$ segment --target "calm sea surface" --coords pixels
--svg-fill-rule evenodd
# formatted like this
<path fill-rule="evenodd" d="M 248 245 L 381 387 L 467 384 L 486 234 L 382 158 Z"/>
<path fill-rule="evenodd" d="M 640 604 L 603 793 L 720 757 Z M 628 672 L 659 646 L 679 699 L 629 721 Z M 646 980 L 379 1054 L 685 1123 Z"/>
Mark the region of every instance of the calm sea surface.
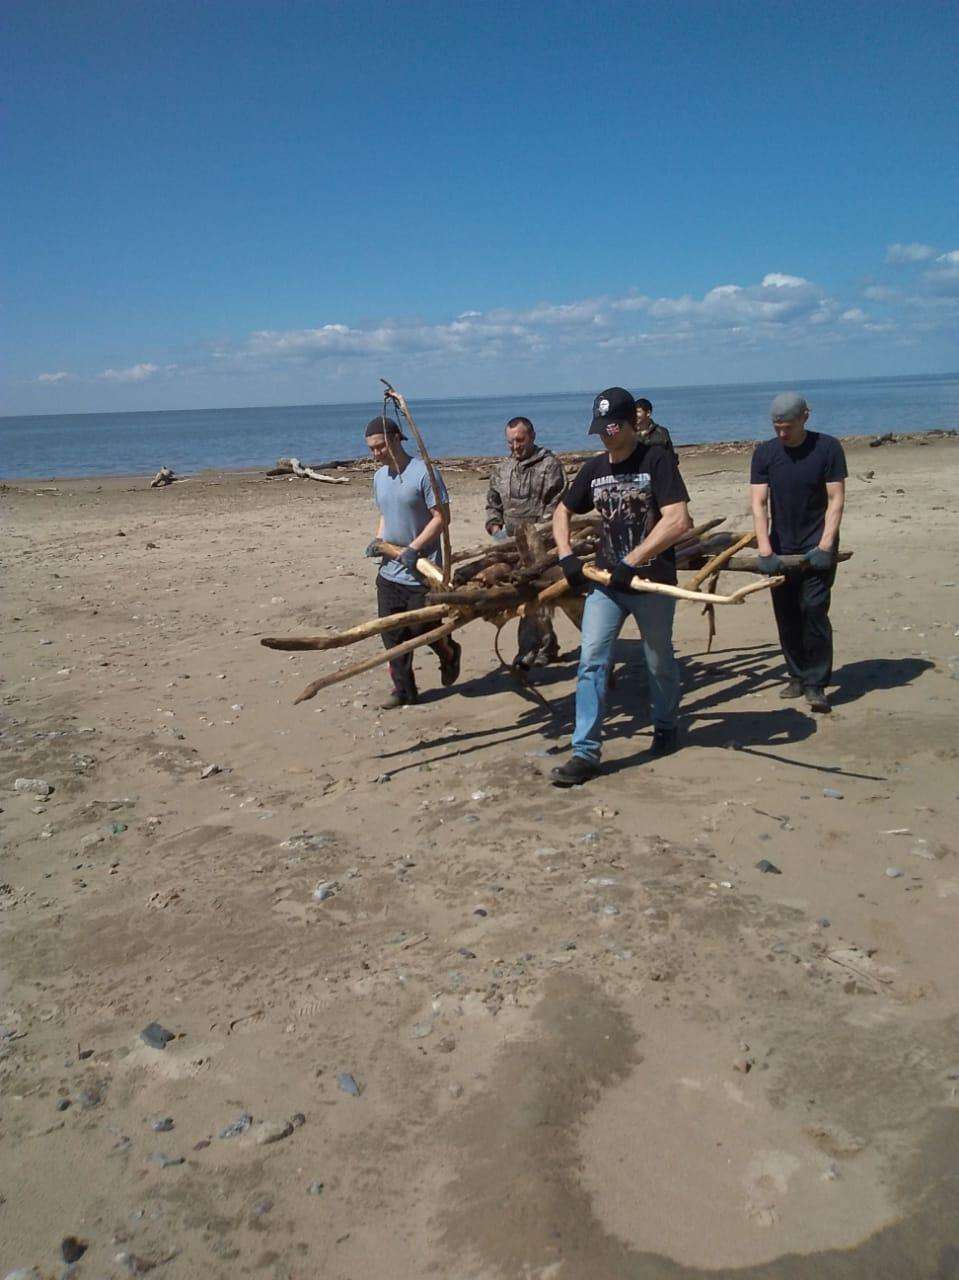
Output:
<path fill-rule="evenodd" d="M 362 429 L 383 403 L 13 417 L 0 418 L 0 478 L 153 473 L 164 465 L 183 475 L 204 468 L 234 469 L 272 466 L 278 457 L 294 455 L 307 462 L 356 457 L 363 453 Z M 594 392 L 411 401 L 412 414 L 436 457 L 500 453 L 505 421 L 521 414 L 535 422 L 541 442 L 559 450 L 588 448 L 585 434 Z M 870 434 L 885 431 L 905 432 L 959 427 L 959 374 L 948 375 L 810 382 L 800 385 L 813 410 L 812 425 L 835 435 Z M 653 402 L 655 419 L 669 428 L 678 444 L 761 438 L 769 435 L 768 406 L 781 384 L 753 384 L 642 389 Z"/>

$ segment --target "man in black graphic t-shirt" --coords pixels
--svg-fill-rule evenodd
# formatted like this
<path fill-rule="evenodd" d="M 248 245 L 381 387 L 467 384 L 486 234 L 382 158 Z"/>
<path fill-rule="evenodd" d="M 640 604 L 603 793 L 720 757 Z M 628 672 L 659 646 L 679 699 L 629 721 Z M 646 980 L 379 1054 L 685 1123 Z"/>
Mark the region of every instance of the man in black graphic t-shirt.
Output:
<path fill-rule="evenodd" d="M 831 709 L 824 690 L 831 677 L 833 652 L 829 605 L 835 573 L 847 471 L 842 445 L 834 438 L 805 428 L 810 413 L 804 398 L 792 392 L 778 395 L 770 408 L 776 437 L 757 446 L 751 462 L 751 500 L 761 570 L 771 575 L 782 573 L 781 555 L 802 554 L 805 562 L 801 572 L 788 574 L 785 582 L 772 591 L 774 614 L 789 678 L 780 695 L 786 698 L 804 696 L 812 710 L 826 714 Z"/>
<path fill-rule="evenodd" d="M 613 578 L 609 587 L 592 586 L 584 607 L 581 650 L 576 693 L 576 719 L 570 761 L 552 771 L 553 783 L 569 787 L 586 781 L 598 771 L 608 678 L 615 640 L 627 616 L 632 614 L 640 628 L 648 672 L 654 731 L 652 750 L 659 756 L 676 750 L 676 720 L 680 697 L 680 677 L 672 646 L 674 598 L 631 590 L 628 584 L 635 575 L 663 583 L 676 584 L 675 543 L 691 525 L 687 509 L 688 495 L 673 454 L 662 446 L 642 444 L 637 434 L 635 401 L 623 388 L 610 388 L 595 398 L 590 434 L 600 435 L 606 451 L 583 465 L 554 511 L 553 530 L 563 572 L 572 586 L 583 585 L 582 562 L 570 552 L 570 513 L 583 514 L 594 509 L 602 516 L 601 542 L 596 559 L 597 566 L 609 570 Z"/>

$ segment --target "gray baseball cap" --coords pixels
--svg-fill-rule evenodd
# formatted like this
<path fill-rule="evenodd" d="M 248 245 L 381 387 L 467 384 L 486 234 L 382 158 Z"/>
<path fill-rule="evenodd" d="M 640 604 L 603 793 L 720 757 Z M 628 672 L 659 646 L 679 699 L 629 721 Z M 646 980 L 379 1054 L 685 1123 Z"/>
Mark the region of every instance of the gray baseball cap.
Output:
<path fill-rule="evenodd" d="M 796 392 L 783 392 L 776 396 L 771 405 L 770 412 L 773 421 L 792 421 L 800 417 L 808 408 L 806 400 Z"/>

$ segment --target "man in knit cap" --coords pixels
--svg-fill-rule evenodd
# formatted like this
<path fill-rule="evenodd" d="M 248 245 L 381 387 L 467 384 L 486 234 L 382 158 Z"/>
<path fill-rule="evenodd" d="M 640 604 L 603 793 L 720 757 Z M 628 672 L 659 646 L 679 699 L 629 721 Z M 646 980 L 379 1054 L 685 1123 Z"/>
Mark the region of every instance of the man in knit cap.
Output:
<path fill-rule="evenodd" d="M 844 450 L 836 438 L 806 428 L 810 413 L 806 400 L 796 392 L 785 392 L 772 400 L 771 415 L 775 436 L 756 447 L 751 462 L 751 502 L 761 571 L 776 576 L 784 570 L 781 555 L 801 554 L 804 560 L 801 571 L 788 573 L 785 582 L 772 590 L 772 603 L 788 677 L 780 695 L 786 699 L 804 696 L 813 712 L 828 713 L 831 708 L 824 689 L 831 679 L 833 655 L 832 631 L 829 615 L 831 589 L 835 576 L 847 472 Z"/>

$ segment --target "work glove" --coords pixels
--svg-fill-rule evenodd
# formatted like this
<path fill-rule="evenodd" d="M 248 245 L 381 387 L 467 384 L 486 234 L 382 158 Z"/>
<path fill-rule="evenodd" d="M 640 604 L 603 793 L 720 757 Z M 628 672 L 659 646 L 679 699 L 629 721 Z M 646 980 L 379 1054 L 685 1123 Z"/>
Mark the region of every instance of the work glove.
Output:
<path fill-rule="evenodd" d="M 819 571 L 826 571 L 832 568 L 834 560 L 834 553 L 831 551 L 827 551 L 816 546 L 805 554 L 804 559 L 812 569 Z"/>
<path fill-rule="evenodd" d="M 373 539 L 367 546 L 363 554 L 368 558 L 379 558 L 383 553 L 378 549 L 379 545 L 379 539 Z"/>
<path fill-rule="evenodd" d="M 574 590 L 586 589 L 587 581 L 583 573 L 583 561 L 577 556 L 572 553 L 559 559 L 558 563 L 570 587 Z"/>
<path fill-rule="evenodd" d="M 631 590 L 632 577 L 636 576 L 637 570 L 624 559 L 617 563 L 610 572 L 610 587 L 615 590 L 626 591 Z"/>
<path fill-rule="evenodd" d="M 785 567 L 783 562 L 778 554 L 773 553 L 769 555 L 759 555 L 757 558 L 757 566 L 760 572 L 767 576 L 775 576 L 785 573 Z"/>
<path fill-rule="evenodd" d="M 406 547 L 397 558 L 398 562 L 411 573 L 415 573 L 417 562 L 419 558 L 419 552 L 411 547 Z"/>
<path fill-rule="evenodd" d="M 509 536 L 504 528 L 501 528 L 491 533 L 492 540 L 499 542 L 506 540 Z"/>

